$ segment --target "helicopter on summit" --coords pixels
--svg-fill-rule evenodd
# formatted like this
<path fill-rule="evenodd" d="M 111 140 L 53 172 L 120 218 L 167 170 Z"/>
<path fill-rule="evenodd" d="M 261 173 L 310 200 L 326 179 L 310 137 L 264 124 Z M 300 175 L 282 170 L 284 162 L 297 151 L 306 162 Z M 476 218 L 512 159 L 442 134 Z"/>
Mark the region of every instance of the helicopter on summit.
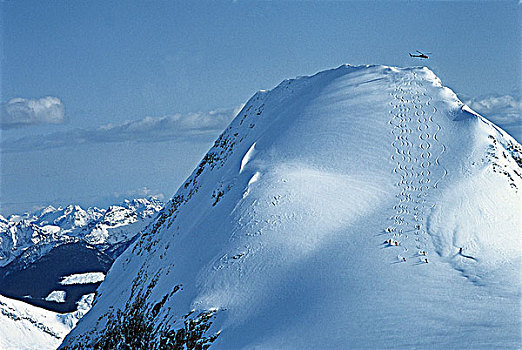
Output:
<path fill-rule="evenodd" d="M 427 52 L 429 53 L 425 54 L 422 52 L 418 50 L 415 51 L 419 54 L 418 55 L 409 53 L 410 57 L 414 58 L 427 59 L 430 57 L 427 54 L 431 54 L 431 52 Z"/>

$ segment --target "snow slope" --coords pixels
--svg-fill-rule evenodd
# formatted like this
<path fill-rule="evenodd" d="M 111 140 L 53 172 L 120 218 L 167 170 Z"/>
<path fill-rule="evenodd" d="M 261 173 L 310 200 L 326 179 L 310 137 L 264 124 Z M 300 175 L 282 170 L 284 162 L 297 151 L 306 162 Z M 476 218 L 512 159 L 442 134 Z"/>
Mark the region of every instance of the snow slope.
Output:
<path fill-rule="evenodd" d="M 425 67 L 346 66 L 284 82 L 270 92 L 257 92 L 249 101 L 147 231 L 117 259 L 98 291 L 95 305 L 64 341 L 63 348 L 87 349 L 95 346 L 152 348 L 175 344 L 191 348 L 204 345 L 219 349 L 253 349 L 440 348 L 507 349 L 521 347 L 520 295 L 522 154 L 520 145 L 502 130 L 468 108 Z"/>
<path fill-rule="evenodd" d="M 72 313 L 66 314 L 59 314 L 36 307 L 17 300 L 10 299 L 0 295 L 0 349 L 5 350 L 31 350 L 36 349 L 40 350 L 51 349 L 56 349 L 65 335 L 72 329 L 77 322 L 88 310 L 91 306 L 94 294 L 84 296 L 78 304 L 78 310 Z"/>

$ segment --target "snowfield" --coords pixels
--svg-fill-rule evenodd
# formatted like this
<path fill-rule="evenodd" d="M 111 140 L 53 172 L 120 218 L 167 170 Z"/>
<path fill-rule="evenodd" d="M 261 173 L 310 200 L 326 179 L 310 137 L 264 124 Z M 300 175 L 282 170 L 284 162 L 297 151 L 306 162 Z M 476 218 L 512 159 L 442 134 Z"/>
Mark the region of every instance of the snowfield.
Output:
<path fill-rule="evenodd" d="M 66 292 L 64 291 L 60 291 L 56 290 L 58 291 L 53 291 L 44 299 L 47 301 L 53 301 L 58 303 L 62 303 L 65 302 L 66 296 Z"/>
<path fill-rule="evenodd" d="M 218 139 L 197 168 L 167 204 L 152 226 L 117 259 L 98 290 L 95 305 L 63 342 L 61 349 L 86 349 L 117 344 L 135 349 L 155 349 L 163 346 L 199 344 L 218 349 L 516 349 L 521 347 L 521 230 L 522 148 L 512 137 L 465 106 L 429 69 L 345 65 L 313 76 L 284 81 L 272 91 L 256 93 Z"/>
<path fill-rule="evenodd" d="M 65 336 L 76 324 L 78 320 L 90 309 L 93 300 L 94 294 L 90 294 L 83 297 L 78 304 L 78 310 L 72 313 L 64 314 L 59 314 L 15 300 L 0 295 L 0 349 L 5 350 L 37 350 L 56 349 L 59 345 Z"/>
<path fill-rule="evenodd" d="M 59 284 L 66 285 L 81 284 L 98 283 L 103 281 L 106 275 L 102 272 L 89 272 L 87 273 L 75 274 L 63 277 Z"/>

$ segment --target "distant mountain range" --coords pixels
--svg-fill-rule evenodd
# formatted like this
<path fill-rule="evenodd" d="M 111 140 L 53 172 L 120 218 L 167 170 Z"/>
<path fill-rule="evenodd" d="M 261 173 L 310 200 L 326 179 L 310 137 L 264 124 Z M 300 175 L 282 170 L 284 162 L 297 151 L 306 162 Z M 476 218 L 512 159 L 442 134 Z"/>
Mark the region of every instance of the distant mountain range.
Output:
<path fill-rule="evenodd" d="M 35 214 L 11 217 L 2 220 L 0 293 L 10 297 L 0 297 L 0 348 L 54 349 L 67 331 L 61 326 L 66 319 L 70 327 L 81 318 L 59 347 L 65 350 L 110 349 L 154 350 L 167 349 L 514 349 L 521 348 L 521 279 L 522 146 L 502 129 L 468 107 L 426 67 L 402 68 L 376 65 L 356 66 L 345 65 L 307 77 L 286 80 L 271 91 L 259 91 L 250 99 L 166 205 L 153 200 L 133 200 L 109 209 L 49 208 Z"/>
<path fill-rule="evenodd" d="M 15 344 L 12 348 L 45 348 L 56 347 L 76 322 L 90 307 L 95 292 L 114 261 L 152 220 L 163 206 L 162 202 L 152 197 L 124 201 L 121 205 L 116 205 L 105 208 L 89 208 L 85 210 L 77 205 L 56 208 L 51 206 L 34 213 L 26 213 L 22 215 L 0 216 L 0 294 L 4 296 L 0 301 L 0 323 L 4 328 L 11 324 L 16 328 L 20 328 L 33 339 L 48 339 L 32 347 L 25 337 L 15 337 L 16 332 L 0 332 L 0 348 L 6 348 L 8 343 Z"/>
<path fill-rule="evenodd" d="M 152 196 L 151 198 L 126 200 L 120 205 L 111 206 L 106 209 L 93 207 L 86 210 L 77 205 L 70 205 L 64 208 L 49 206 L 37 212 L 20 215 L 12 215 L 7 218 L 0 215 L 0 267 L 5 266 L 23 254 L 28 263 L 28 249 L 33 259 L 39 255 L 35 254 L 36 249 L 41 253 L 63 243 L 82 242 L 97 246 L 103 251 L 110 247 L 130 240 L 148 224 L 148 220 L 162 208 L 163 203 Z"/>

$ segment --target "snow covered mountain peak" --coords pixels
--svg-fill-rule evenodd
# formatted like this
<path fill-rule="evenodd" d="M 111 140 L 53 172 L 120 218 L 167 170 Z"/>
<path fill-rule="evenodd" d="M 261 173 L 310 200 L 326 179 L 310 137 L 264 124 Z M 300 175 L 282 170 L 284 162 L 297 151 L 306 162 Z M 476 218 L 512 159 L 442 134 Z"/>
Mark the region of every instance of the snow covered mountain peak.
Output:
<path fill-rule="evenodd" d="M 284 81 L 271 91 L 254 94 L 148 229 L 116 261 L 98 291 L 94 307 L 65 340 L 63 349 L 103 348 L 109 345 L 153 349 L 172 344 L 189 348 L 194 344 L 226 349 L 249 348 L 424 348 L 433 346 L 486 348 L 520 346 L 520 220 L 522 175 L 521 146 L 498 127 L 469 109 L 427 67 L 343 66 L 311 76 Z"/>
<path fill-rule="evenodd" d="M 0 218 L 0 266 L 4 266 L 20 255 L 30 247 L 32 251 L 36 247 L 41 248 L 42 253 L 58 244 L 66 242 L 83 240 L 92 244 L 102 244 L 107 243 L 112 244 L 130 239 L 143 229 L 148 222 L 162 207 L 163 203 L 155 197 L 123 201 L 122 205 L 101 209 L 94 207 L 85 210 L 78 205 L 72 205 L 57 208 L 50 206 L 34 213 L 26 213 L 22 215 L 12 215 L 7 218 Z M 139 222 L 143 223 L 134 227 L 127 226 Z M 113 230 L 114 235 L 108 233 Z"/>

